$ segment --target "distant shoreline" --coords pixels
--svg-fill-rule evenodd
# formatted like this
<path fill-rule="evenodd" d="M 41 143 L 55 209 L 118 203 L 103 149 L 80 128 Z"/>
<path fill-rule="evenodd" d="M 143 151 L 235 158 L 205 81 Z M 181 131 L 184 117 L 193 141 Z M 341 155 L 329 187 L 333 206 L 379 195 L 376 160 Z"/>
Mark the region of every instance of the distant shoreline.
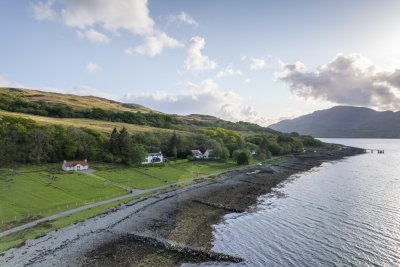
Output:
<path fill-rule="evenodd" d="M 0 259 L 0 266 L 13 266 L 29 264 L 36 266 L 58 265 L 111 266 L 124 266 L 129 263 L 170 266 L 188 262 L 196 263 L 219 260 L 236 262 L 241 260 L 233 255 L 209 253 L 212 247 L 213 235 L 213 225 L 221 221 L 224 215 L 234 212 L 243 212 L 256 203 L 259 196 L 268 193 L 278 184 L 294 174 L 319 166 L 325 161 L 335 160 L 363 153 L 364 149 L 351 148 L 345 149 L 339 149 L 290 157 L 287 161 L 269 166 L 276 172 L 273 174 L 263 173 L 247 175 L 245 171 L 231 171 L 214 180 L 209 180 L 184 187 L 163 192 L 119 206 L 106 213 L 27 242 L 21 247 L 8 250 Z"/>

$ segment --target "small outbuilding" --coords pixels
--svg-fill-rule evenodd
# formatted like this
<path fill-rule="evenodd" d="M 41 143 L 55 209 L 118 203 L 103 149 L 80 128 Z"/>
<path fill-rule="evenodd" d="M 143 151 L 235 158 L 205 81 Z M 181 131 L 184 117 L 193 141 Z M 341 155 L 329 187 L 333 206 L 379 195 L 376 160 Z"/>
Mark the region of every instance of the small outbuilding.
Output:
<path fill-rule="evenodd" d="M 65 171 L 78 171 L 87 170 L 89 167 L 87 160 L 85 159 L 86 160 L 76 161 L 68 161 L 64 160 L 62 167 L 62 170 Z"/>

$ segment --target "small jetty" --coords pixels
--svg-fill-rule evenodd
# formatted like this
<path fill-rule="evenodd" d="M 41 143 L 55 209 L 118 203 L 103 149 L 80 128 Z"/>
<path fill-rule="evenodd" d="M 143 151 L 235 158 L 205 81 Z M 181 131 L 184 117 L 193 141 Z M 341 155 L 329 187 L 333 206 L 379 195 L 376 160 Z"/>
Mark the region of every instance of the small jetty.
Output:
<path fill-rule="evenodd" d="M 365 149 L 364 151 L 365 153 L 369 153 L 374 154 L 372 153 L 377 152 L 379 154 L 383 154 L 386 152 L 382 149 Z"/>

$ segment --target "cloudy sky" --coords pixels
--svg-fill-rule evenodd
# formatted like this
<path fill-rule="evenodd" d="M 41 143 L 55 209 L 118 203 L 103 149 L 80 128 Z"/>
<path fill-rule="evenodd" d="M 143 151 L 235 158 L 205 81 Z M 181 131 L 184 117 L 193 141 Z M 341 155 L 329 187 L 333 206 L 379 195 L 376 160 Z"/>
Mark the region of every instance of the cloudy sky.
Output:
<path fill-rule="evenodd" d="M 0 86 L 12 86 L 106 97 L 121 101 L 139 103 L 164 112 L 184 114 L 197 113 L 216 115 L 233 121 L 244 120 L 266 125 L 282 118 L 288 118 L 339 104 L 371 107 L 382 110 L 400 110 L 400 1 L 383 0 L 289 1 L 255 0 L 251 1 L 229 0 L 204 0 L 198 1 L 176 0 L 22 0 L 18 1 L 0 1 Z"/>

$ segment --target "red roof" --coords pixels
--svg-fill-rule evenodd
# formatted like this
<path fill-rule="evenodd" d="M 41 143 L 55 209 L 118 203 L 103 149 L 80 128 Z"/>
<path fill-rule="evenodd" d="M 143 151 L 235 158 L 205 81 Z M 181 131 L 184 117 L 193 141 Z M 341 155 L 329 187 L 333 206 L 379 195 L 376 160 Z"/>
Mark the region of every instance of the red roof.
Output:
<path fill-rule="evenodd" d="M 84 160 L 82 161 L 69 161 L 64 163 L 64 166 L 67 167 L 73 167 L 79 164 L 79 165 L 86 166 L 88 165 L 88 162 Z"/>

